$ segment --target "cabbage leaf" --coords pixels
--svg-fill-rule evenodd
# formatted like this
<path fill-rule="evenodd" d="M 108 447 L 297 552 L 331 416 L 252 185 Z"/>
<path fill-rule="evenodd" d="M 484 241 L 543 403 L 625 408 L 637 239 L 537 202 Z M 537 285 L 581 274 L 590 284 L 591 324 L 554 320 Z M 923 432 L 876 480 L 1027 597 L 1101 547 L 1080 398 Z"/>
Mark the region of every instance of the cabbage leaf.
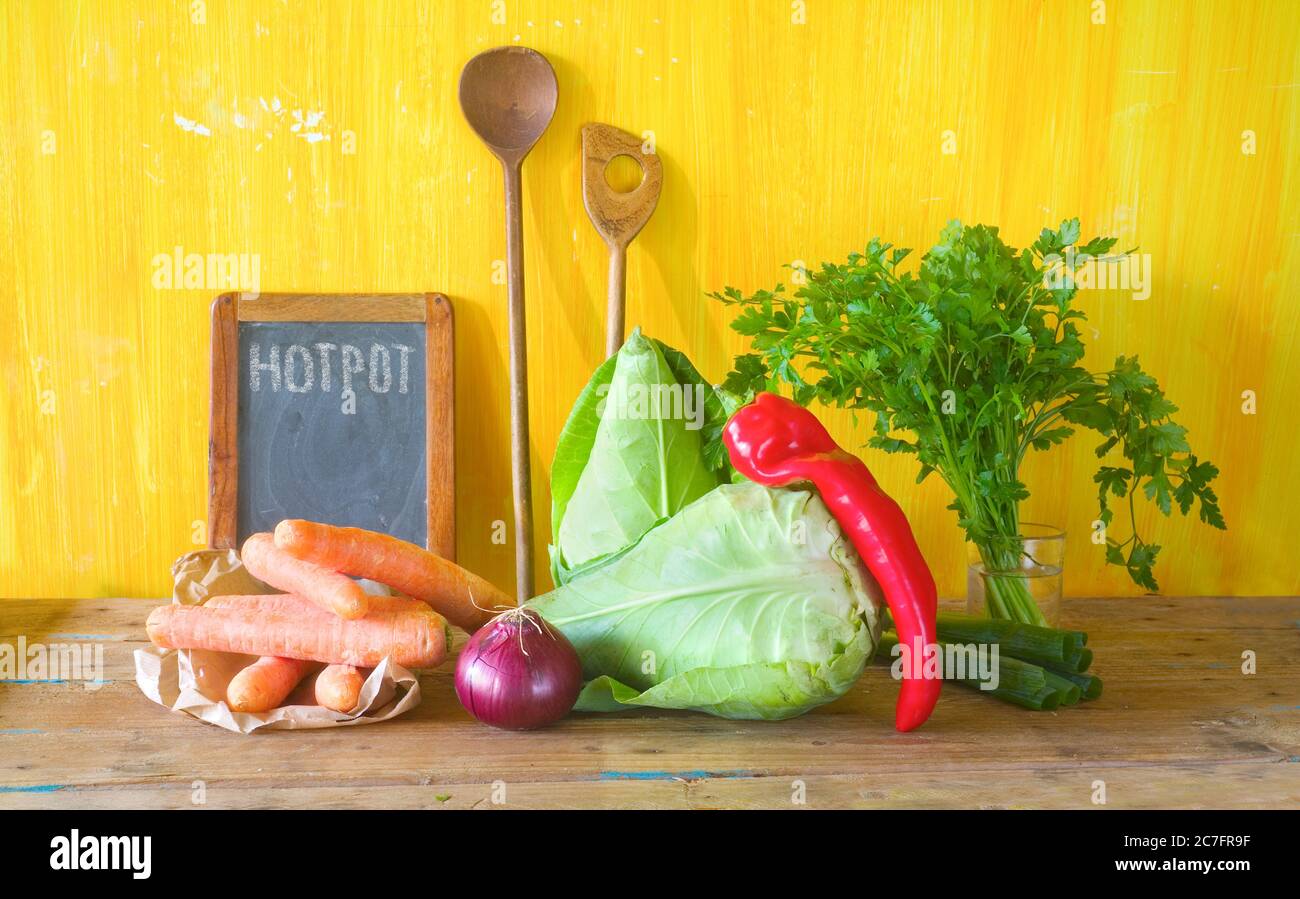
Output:
<path fill-rule="evenodd" d="M 637 328 L 618 353 L 600 366 L 580 395 L 561 434 L 552 467 L 552 574 L 557 585 L 609 560 L 637 542 L 644 533 L 727 479 L 718 436 L 727 416 L 713 386 L 706 384 L 683 354 L 641 334 Z"/>

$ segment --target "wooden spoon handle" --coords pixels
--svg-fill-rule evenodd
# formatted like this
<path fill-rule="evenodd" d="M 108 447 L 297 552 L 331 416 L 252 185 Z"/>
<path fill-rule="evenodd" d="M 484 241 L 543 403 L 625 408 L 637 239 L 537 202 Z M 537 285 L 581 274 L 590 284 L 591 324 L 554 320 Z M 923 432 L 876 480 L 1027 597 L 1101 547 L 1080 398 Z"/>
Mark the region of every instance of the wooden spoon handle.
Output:
<path fill-rule="evenodd" d="M 526 347 L 526 321 L 524 301 L 524 274 L 520 162 L 503 163 L 505 188 L 507 256 L 511 433 L 516 562 L 516 594 L 519 605 L 533 596 L 533 562 L 530 455 Z"/>

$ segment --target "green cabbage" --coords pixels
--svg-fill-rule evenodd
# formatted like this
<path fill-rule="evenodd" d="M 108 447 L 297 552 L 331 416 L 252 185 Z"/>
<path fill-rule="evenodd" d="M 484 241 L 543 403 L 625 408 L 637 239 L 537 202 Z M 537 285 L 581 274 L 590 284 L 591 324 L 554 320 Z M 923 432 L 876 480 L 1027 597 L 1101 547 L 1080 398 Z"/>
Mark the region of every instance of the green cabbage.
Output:
<path fill-rule="evenodd" d="M 818 495 L 802 490 L 768 488 L 749 482 L 715 487 L 605 562 L 529 603 L 573 643 L 583 662 L 586 684 L 576 709 L 606 711 L 635 706 L 698 710 L 729 718 L 783 719 L 838 698 L 854 683 L 873 654 L 880 637 L 880 591 Z"/>
<path fill-rule="evenodd" d="M 587 683 L 577 703 L 578 710 L 605 711 L 641 706 L 698 710 L 729 718 L 787 719 L 840 696 L 854 683 L 876 649 L 880 637 L 879 590 L 818 495 L 803 490 L 767 488 L 745 481 L 735 484 L 720 438 L 731 403 L 704 380 L 683 354 L 634 330 L 620 352 L 599 367 L 578 399 L 561 434 L 552 468 L 552 572 L 558 589 L 529 603 L 572 641 L 583 662 Z"/>

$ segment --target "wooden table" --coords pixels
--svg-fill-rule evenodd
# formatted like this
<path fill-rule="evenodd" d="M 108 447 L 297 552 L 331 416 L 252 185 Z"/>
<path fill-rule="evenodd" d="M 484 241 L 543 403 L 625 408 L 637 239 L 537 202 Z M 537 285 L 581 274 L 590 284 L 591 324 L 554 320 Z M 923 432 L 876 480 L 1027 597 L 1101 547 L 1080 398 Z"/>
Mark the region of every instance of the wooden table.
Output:
<path fill-rule="evenodd" d="M 134 683 L 132 650 L 143 645 L 143 621 L 154 600 L 0 600 L 0 643 L 90 641 L 104 644 L 104 684 L 94 691 L 79 683 L 0 682 L 0 808 L 192 807 L 195 781 L 203 781 L 207 807 L 492 807 L 504 791 L 505 807 L 793 807 L 802 796 L 805 807 L 1092 807 L 1104 781 L 1105 807 L 1300 807 L 1300 602 L 1295 598 L 1170 598 L 1068 600 L 1063 625 L 1088 629 L 1106 691 L 1100 700 L 1055 713 L 1028 713 L 956 687 L 948 687 L 932 720 L 916 733 L 898 734 L 891 727 L 895 688 L 884 668 L 872 667 L 846 698 L 799 719 L 773 723 L 728 721 L 687 713 L 647 712 L 613 716 L 575 715 L 546 731 L 519 734 L 496 731 L 470 720 L 453 695 L 450 663 L 422 677 L 423 704 L 402 719 L 368 727 L 239 736 L 168 711 L 146 699 Z M 1257 674 L 1242 674 L 1242 653 L 1255 652 Z"/>

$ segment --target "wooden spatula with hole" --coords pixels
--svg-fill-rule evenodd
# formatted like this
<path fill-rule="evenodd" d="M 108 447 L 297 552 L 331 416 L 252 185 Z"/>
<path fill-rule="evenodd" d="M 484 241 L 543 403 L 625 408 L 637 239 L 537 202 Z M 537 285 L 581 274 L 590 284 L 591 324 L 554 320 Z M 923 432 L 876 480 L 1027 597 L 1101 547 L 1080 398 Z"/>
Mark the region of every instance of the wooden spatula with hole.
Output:
<path fill-rule="evenodd" d="M 608 245 L 610 253 L 606 339 L 607 358 L 618 351 L 624 340 L 625 323 L 627 247 L 644 226 L 655 210 L 662 186 L 662 164 L 656 153 L 644 153 L 643 140 L 618 128 L 602 123 L 590 123 L 582 129 L 583 164 L 582 171 L 584 205 L 594 226 Z M 624 155 L 639 163 L 643 178 L 638 186 L 627 192 L 619 192 L 607 182 L 606 170 L 612 160 Z"/>

